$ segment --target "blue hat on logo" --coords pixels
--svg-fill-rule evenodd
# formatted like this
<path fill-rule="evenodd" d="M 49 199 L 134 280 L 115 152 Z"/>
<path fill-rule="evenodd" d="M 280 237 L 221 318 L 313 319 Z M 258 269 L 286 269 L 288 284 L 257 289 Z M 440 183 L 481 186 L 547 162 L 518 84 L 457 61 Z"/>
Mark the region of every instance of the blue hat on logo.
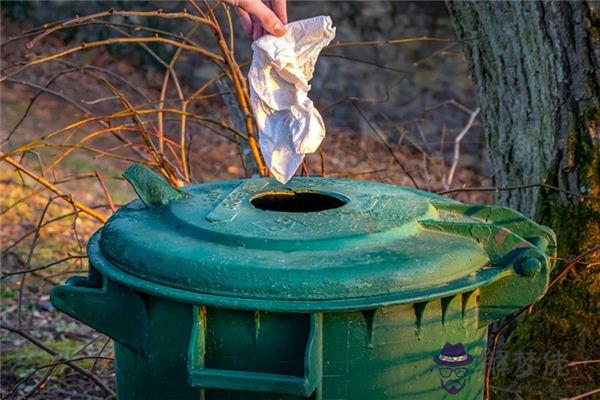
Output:
<path fill-rule="evenodd" d="M 466 353 L 463 343 L 451 344 L 447 342 L 443 347 L 439 354 L 434 357 L 434 362 L 439 365 L 452 367 L 468 365 L 474 360 Z"/>

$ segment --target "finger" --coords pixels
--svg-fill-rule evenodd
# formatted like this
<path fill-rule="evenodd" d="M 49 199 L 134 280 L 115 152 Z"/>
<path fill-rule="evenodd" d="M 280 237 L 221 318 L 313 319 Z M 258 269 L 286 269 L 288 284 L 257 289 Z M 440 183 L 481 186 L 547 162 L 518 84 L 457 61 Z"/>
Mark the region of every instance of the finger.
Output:
<path fill-rule="evenodd" d="M 250 16 L 247 12 L 242 9 L 238 7 L 235 8 L 235 9 L 239 19 L 241 25 L 244 31 L 247 35 L 252 36 L 253 34 L 253 24 L 252 20 Z"/>
<path fill-rule="evenodd" d="M 272 0 L 272 8 L 275 14 L 280 20 L 283 24 L 287 24 L 288 22 L 287 11 L 287 5 L 286 0 Z"/>
<path fill-rule="evenodd" d="M 263 30 L 259 21 L 255 20 L 254 20 L 253 24 L 253 28 L 252 35 L 253 40 L 256 40 L 263 36 Z"/>
<path fill-rule="evenodd" d="M 238 5 L 253 16 L 259 21 L 262 28 L 268 32 L 276 36 L 282 36 L 285 32 L 285 28 L 283 24 L 271 9 L 269 9 L 261 0 L 238 0 Z"/>

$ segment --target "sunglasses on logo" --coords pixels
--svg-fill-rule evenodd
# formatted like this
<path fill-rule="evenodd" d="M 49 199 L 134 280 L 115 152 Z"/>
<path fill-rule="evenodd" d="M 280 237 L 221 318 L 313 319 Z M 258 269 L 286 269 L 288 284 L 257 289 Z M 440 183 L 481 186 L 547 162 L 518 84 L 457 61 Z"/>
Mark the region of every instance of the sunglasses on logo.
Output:
<path fill-rule="evenodd" d="M 438 367 L 441 376 L 445 378 L 446 378 L 450 377 L 453 373 L 459 378 L 461 378 L 465 376 L 467 371 L 467 368 L 458 368 L 440 367 L 439 369 Z"/>

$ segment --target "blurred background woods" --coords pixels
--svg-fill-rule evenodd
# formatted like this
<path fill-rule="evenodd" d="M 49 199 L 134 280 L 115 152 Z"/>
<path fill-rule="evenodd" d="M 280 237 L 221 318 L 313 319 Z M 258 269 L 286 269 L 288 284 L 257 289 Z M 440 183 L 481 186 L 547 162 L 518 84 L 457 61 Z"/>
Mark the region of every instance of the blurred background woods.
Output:
<path fill-rule="evenodd" d="M 2 396 L 6 398 L 107 398 L 113 394 L 111 341 L 52 308 L 48 298 L 50 288 L 72 275 L 86 273 L 85 240 L 114 210 L 135 197 L 120 175 L 131 161 L 146 163 L 175 185 L 241 178 L 260 172 L 261 157 L 251 150 L 255 134 L 243 81 L 251 56 L 250 41 L 241 33 L 236 16 L 219 3 L 139 1 L 76 2 L 70 1 L 2 2 L 1 162 L 2 274 Z M 331 15 L 338 32 L 334 43 L 324 50 L 317 65 L 310 95 L 325 119 L 327 135 L 320 152 L 309 156 L 298 174 L 374 180 L 449 194 L 462 201 L 490 203 L 496 191 L 500 201 L 539 191 L 541 182 L 550 185 L 542 189 L 554 195 L 552 176 L 543 182 L 518 173 L 498 191 L 494 186 L 493 174 L 474 85 L 469 76 L 469 63 L 444 2 L 377 2 L 288 2 L 290 21 L 322 14 Z M 590 259 L 594 252 L 576 257 L 598 242 L 598 231 L 585 230 L 586 240 L 564 248 L 551 296 L 518 327 L 500 354 L 492 354 L 495 380 L 488 384 L 489 395 L 498 398 L 548 398 L 573 396 L 595 389 L 600 378 L 598 364 L 583 363 L 568 367 L 568 362 L 600 359 L 599 329 L 593 318 L 600 306 L 597 267 Z M 594 221 L 598 215 L 597 189 L 563 188 L 562 194 L 575 204 L 582 222 Z M 467 7 L 456 3 L 452 6 L 461 38 L 468 42 L 479 31 Z M 564 355 L 558 377 L 547 371 L 548 346 L 556 346 Z M 597 102 L 585 112 L 591 116 L 582 126 L 598 120 Z M 572 217 L 558 216 L 555 221 L 545 220 L 555 227 Z M 525 362 L 519 355 L 532 349 L 536 353 Z M 597 149 L 597 144 L 577 159 L 578 163 Z M 486 84 L 477 79 L 481 97 Z M 599 161 L 586 172 L 592 177 Z M 580 237 L 581 231 L 561 234 Z M 514 108 L 528 109 L 515 101 Z M 473 61 L 472 48 L 466 55 Z"/>

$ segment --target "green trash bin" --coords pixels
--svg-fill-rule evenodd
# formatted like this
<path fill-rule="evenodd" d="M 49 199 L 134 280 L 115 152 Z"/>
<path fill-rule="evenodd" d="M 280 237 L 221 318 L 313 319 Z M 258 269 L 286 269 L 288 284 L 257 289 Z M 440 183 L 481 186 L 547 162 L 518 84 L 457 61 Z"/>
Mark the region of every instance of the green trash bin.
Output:
<path fill-rule="evenodd" d="M 134 165 L 125 174 L 140 198 L 120 209 L 89 241 L 89 277 L 74 277 L 52 291 L 52 302 L 57 308 L 114 339 L 117 391 L 119 399 L 477 399 L 483 395 L 487 325 L 538 300 L 545 292 L 555 250 L 555 234 L 511 209 L 492 206 L 471 206 L 426 192 L 384 184 L 325 178 L 295 178 L 284 186 L 268 178 L 204 184 L 175 190 L 144 167 Z"/>

